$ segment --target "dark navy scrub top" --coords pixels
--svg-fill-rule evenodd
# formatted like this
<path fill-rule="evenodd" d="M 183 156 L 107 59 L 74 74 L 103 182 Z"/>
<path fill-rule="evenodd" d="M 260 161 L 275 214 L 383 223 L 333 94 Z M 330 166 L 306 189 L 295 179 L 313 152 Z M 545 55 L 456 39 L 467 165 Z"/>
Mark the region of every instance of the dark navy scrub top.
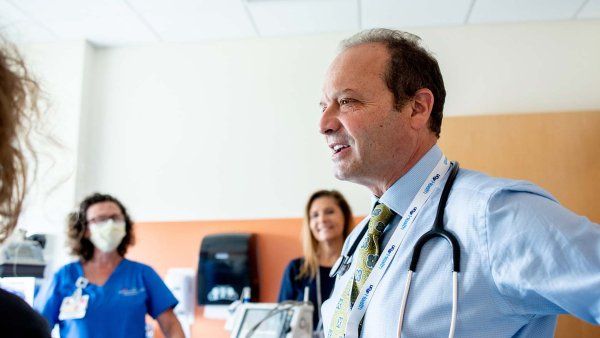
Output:
<path fill-rule="evenodd" d="M 316 279 L 308 278 L 297 279 L 303 260 L 302 258 L 298 258 L 291 261 L 286 268 L 283 276 L 278 301 L 293 300 L 302 301 L 304 296 L 304 290 L 307 285 L 309 288 L 309 299 L 315 307 L 315 311 L 313 313 L 313 326 L 316 330 L 319 320 L 317 306 L 317 294 Z M 321 283 L 321 301 L 323 302 L 328 299 L 335 283 L 335 278 L 328 277 L 331 267 L 326 267 L 320 266 L 319 268 Z"/>

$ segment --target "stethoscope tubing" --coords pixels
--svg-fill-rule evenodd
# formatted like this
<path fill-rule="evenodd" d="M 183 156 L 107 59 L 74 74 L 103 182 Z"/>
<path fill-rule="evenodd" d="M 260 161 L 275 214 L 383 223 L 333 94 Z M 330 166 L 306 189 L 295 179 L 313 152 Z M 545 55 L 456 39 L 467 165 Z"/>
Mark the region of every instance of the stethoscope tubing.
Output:
<path fill-rule="evenodd" d="M 459 163 L 455 162 L 442 192 L 435 219 L 432 229 L 421 236 L 413 248 L 413 255 L 412 255 L 400 309 L 400 313 L 397 330 L 397 337 L 400 338 L 403 325 L 406 306 L 413 275 L 416 271 L 422 248 L 428 241 L 434 238 L 439 237 L 446 239 L 451 246 L 453 257 L 453 288 L 451 321 L 448 338 L 453 338 L 455 333 L 458 307 L 458 274 L 460 271 L 460 245 L 455 235 L 444 228 L 443 219 L 446 204 L 449 194 L 459 170 Z"/>
<path fill-rule="evenodd" d="M 413 248 L 413 256 L 412 254 L 409 270 L 416 272 L 417 265 L 419 260 L 421 251 L 424 245 L 430 240 L 437 237 L 441 237 L 447 240 L 451 246 L 452 250 L 453 264 L 453 271 L 460 272 L 460 246 L 456 236 L 444 228 L 443 220 L 445 208 L 449 194 L 459 170 L 459 163 L 455 161 L 443 190 L 438 207 L 432 229 L 421 236 L 417 241 Z"/>
<path fill-rule="evenodd" d="M 453 338 L 455 333 L 456 326 L 456 322 L 458 306 L 458 272 L 454 271 L 452 272 L 453 278 L 453 286 L 452 307 L 451 320 L 449 332 L 448 338 Z M 410 287 L 412 279 L 413 271 L 409 270 L 407 276 L 407 281 L 405 287 L 401 304 L 399 319 L 397 329 L 397 337 L 400 338 L 404 320 L 404 316 L 408 297 Z"/>

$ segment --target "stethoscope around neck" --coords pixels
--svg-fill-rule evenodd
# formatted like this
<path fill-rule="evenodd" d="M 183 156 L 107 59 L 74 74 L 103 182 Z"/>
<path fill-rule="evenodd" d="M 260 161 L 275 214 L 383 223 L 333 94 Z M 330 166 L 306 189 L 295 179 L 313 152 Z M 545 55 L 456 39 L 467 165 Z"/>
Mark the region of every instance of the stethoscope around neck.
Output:
<path fill-rule="evenodd" d="M 400 337 L 403 323 L 405 310 L 413 274 L 416 270 L 423 246 L 431 239 L 439 237 L 446 239 L 452 248 L 453 268 L 453 298 L 451 323 L 448 338 L 454 337 L 456 323 L 458 292 L 458 275 L 460 268 L 460 246 L 456 236 L 444 228 L 443 219 L 445 208 L 450 191 L 457 175 L 459 171 L 459 162 L 454 162 L 447 180 L 444 186 L 438 206 L 435 220 L 432 228 L 418 239 L 414 247 L 402 300 L 398 325 L 398 337 Z M 345 274 L 351 266 L 352 258 L 368 227 L 365 226 L 356 238 L 348 251 L 339 258 L 330 271 L 330 277 L 336 277 Z"/>

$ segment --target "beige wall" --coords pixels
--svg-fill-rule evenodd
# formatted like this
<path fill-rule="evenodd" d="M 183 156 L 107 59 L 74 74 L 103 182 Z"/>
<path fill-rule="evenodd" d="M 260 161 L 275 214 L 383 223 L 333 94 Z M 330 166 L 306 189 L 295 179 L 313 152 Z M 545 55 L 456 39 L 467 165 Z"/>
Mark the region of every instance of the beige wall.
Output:
<path fill-rule="evenodd" d="M 29 212 L 39 216 L 28 221 L 36 230 L 63 234 L 65 213 L 84 195 L 96 190 L 114 193 L 124 201 L 137 221 L 164 221 L 300 217 L 307 194 L 318 188 L 338 188 L 346 195 L 357 214 L 366 214 L 369 193 L 360 186 L 335 180 L 332 176 L 328 150 L 317 130 L 320 90 L 326 67 L 334 56 L 338 41 L 350 33 L 277 39 L 257 39 L 218 41 L 199 44 L 163 44 L 121 48 L 95 49 L 83 43 L 23 46 L 36 72 L 42 75 L 44 88 L 52 106 L 64 117 L 57 120 L 61 137 L 67 137 L 66 147 L 53 154 L 61 170 L 71 173 L 60 188 L 60 208 L 33 206 Z M 413 30 L 439 58 L 448 93 L 445 115 L 449 116 L 502 113 L 575 111 L 600 109 L 600 21 L 583 21 L 505 25 L 472 26 Z M 61 183 L 57 177 L 44 177 L 45 186 Z"/>
<path fill-rule="evenodd" d="M 87 167 L 80 191 L 99 189 L 114 192 L 131 204 L 136 216 L 144 221 L 281 217 L 298 217 L 307 194 L 320 187 L 337 187 L 347 194 L 353 207 L 360 213 L 366 213 L 368 192 L 354 185 L 336 181 L 331 174 L 329 152 L 317 130 L 319 111 L 317 107 L 324 72 L 335 52 L 337 42 L 348 34 L 322 36 L 217 42 L 202 44 L 171 44 L 100 50 L 95 52 L 93 116 L 84 134 L 92 140 L 88 148 Z M 573 111 L 600 108 L 600 22 L 560 22 L 531 24 L 475 26 L 416 30 L 440 60 L 448 91 L 446 116 L 498 113 Z"/>
<path fill-rule="evenodd" d="M 592 222 L 600 223 L 600 201 L 597 197 L 597 192 L 600 188 L 600 121 L 600 111 L 579 113 L 535 114 L 451 117 L 446 122 L 440 144 L 449 158 L 459 160 L 464 167 L 483 171 L 496 176 L 525 179 L 539 185 L 551 193 L 562 204 L 575 212 L 587 216 Z M 555 336 L 559 338 L 576 337 L 587 338 L 600 337 L 600 326 L 590 324 L 570 316 L 560 316 Z"/>

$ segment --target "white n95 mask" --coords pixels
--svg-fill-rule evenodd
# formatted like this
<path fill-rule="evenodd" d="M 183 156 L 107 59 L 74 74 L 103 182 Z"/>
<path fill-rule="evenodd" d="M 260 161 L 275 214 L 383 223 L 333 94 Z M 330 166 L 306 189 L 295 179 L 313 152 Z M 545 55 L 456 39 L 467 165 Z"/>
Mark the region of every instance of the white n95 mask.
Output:
<path fill-rule="evenodd" d="M 125 221 L 115 221 L 111 219 L 101 222 L 90 224 L 90 241 L 100 250 L 104 252 L 110 252 L 116 249 L 126 234 L 125 225 Z"/>

